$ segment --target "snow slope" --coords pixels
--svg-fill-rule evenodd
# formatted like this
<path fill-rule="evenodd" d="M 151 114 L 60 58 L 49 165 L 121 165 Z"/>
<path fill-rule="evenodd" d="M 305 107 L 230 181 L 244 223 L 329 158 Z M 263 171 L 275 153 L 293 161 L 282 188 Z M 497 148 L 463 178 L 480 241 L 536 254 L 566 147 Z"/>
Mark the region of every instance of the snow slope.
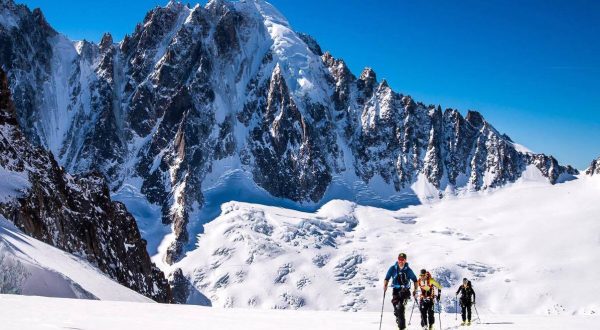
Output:
<path fill-rule="evenodd" d="M 253 330 L 285 329 L 290 330 L 327 330 L 336 329 L 353 330 L 378 329 L 380 316 L 378 312 L 349 313 L 236 309 L 227 309 L 192 306 L 78 300 L 6 295 L 0 295 L 0 317 L 3 329 L 17 329 L 21 330 L 38 329 L 101 329 L 128 330 L 134 328 L 149 330 L 200 328 L 206 330 L 236 329 Z M 467 328 L 472 330 L 491 329 L 525 330 L 538 329 L 552 330 L 575 329 L 593 329 L 600 321 L 600 316 L 575 316 L 496 315 L 480 314 L 482 321 L 490 324 L 474 324 Z M 442 329 L 458 329 L 454 314 L 442 313 Z M 392 313 L 384 313 L 382 330 L 396 329 Z M 415 313 L 410 329 L 418 329 Z M 437 316 L 435 329 L 439 329 Z"/>
<path fill-rule="evenodd" d="M 519 182 L 493 192 L 480 193 L 392 211 L 341 201 L 332 201 L 313 214 L 270 206 L 233 202 L 223 204 L 221 216 L 204 226 L 204 233 L 198 236 L 197 248 L 171 267 L 166 273 L 180 267 L 191 284 L 189 303 L 200 303 L 194 298 L 207 296 L 213 306 L 362 311 L 376 311 L 380 308 L 382 278 L 400 250 L 406 252 L 414 271 L 427 267 L 445 287 L 443 309 L 454 313 L 454 294 L 463 276 L 471 279 L 477 292 L 479 310 L 484 313 L 593 314 L 600 310 L 600 284 L 597 280 L 600 262 L 599 244 L 600 178 L 586 177 L 553 186 L 537 180 L 535 173 L 527 173 Z M 574 283 L 584 283 L 584 290 Z"/>
<path fill-rule="evenodd" d="M 0 281 L 1 293 L 16 293 L 26 295 L 48 296 L 55 297 L 147 302 L 153 301 L 125 287 L 110 279 L 97 269 L 81 258 L 55 248 L 24 234 L 0 215 Z"/>

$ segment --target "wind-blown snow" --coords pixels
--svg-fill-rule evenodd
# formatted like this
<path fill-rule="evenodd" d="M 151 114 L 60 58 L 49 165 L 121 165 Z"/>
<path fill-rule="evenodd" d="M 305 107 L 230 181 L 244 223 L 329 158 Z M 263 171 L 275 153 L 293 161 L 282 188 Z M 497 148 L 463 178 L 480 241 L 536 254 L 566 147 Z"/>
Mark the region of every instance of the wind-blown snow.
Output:
<path fill-rule="evenodd" d="M 521 181 L 493 192 L 480 193 L 392 211 L 341 201 L 331 201 L 313 214 L 276 207 L 236 202 L 224 203 L 220 217 L 204 226 L 204 233 L 198 236 L 197 248 L 166 271 L 180 267 L 193 285 L 193 290 L 209 298 L 213 306 L 363 311 L 375 311 L 380 309 L 382 278 L 399 251 L 407 252 L 413 269 L 427 268 L 449 289 L 444 290 L 443 306 L 445 311 L 454 312 L 454 293 L 463 277 L 471 278 L 477 292 L 479 311 L 484 313 L 593 314 L 600 310 L 597 294 L 600 290 L 600 283 L 595 279 L 600 261 L 598 247 L 600 180 L 593 178 L 583 178 L 553 186 L 525 176 Z M 586 283 L 586 289 L 574 294 L 571 284 L 574 280 Z M 193 292 L 188 302 L 195 303 Z"/>
<path fill-rule="evenodd" d="M 534 153 L 533 151 L 526 147 L 520 144 L 516 143 L 512 142 L 514 143 L 512 143 L 515 148 L 518 152 L 525 153 Z"/>
<path fill-rule="evenodd" d="M 101 271 L 91 265 L 82 258 L 57 249 L 49 245 L 25 235 L 12 224 L 2 216 L 0 216 L 0 268 L 2 272 L 1 278 L 8 283 L 1 283 L 3 287 L 11 293 L 31 295 L 57 297 L 146 302 L 153 301 L 121 285 L 105 276 Z"/>
<path fill-rule="evenodd" d="M 298 330 L 329 330 L 333 329 L 354 330 L 377 329 L 380 318 L 379 312 L 350 313 L 236 309 L 227 309 L 176 305 L 76 300 L 0 295 L 0 316 L 3 328 L 21 330 L 55 328 L 59 329 L 114 330 L 129 330 L 135 328 L 151 330 L 199 328 L 207 330 L 239 329 L 250 330 L 268 330 L 275 329 Z M 592 329 L 600 320 L 599 316 L 573 316 L 495 315 L 481 314 L 481 320 L 487 324 L 479 324 L 475 322 L 468 328 L 474 330 L 492 329 L 505 330 L 525 330 L 538 329 L 553 330 L 576 329 Z M 454 314 L 441 313 L 443 329 L 458 329 Z M 395 327 L 394 316 L 387 311 L 383 316 L 383 329 L 391 329 Z M 418 312 L 414 312 L 413 323 L 408 329 L 416 329 Z M 439 316 L 436 315 L 435 329 L 438 329 Z"/>
<path fill-rule="evenodd" d="M 26 172 L 16 172 L 8 170 L 1 166 L 0 167 L 0 176 L 3 180 L 0 180 L 0 203 L 5 203 L 10 201 L 16 197 L 20 197 L 23 193 L 29 189 L 30 183 Z"/>

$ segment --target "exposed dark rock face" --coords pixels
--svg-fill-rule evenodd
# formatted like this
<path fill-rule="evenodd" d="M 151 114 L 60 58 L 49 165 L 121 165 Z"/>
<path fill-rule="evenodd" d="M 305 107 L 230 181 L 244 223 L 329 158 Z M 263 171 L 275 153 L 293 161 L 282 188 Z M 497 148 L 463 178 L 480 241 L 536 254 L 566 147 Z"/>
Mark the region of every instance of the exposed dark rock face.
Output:
<path fill-rule="evenodd" d="M 470 110 L 465 118 L 457 110 L 449 109 L 442 112 L 441 107 L 429 106 L 413 101 L 411 97 L 393 92 L 385 81 L 378 84 L 375 73 L 369 68 L 365 69 L 358 79 L 351 75 L 343 62 L 334 59 L 329 53 L 322 56 L 335 80 L 334 101 L 338 110 L 346 114 L 340 114 L 338 118 L 346 118 L 345 123 L 351 145 L 357 158 L 356 168 L 360 176 L 367 180 L 379 174 L 385 182 L 392 183 L 397 190 L 409 187 L 423 174 L 427 182 L 442 191 L 449 187 L 469 186 L 476 190 L 497 187 L 518 179 L 528 165 L 535 165 L 552 184 L 558 182 L 561 175 L 574 175 L 578 172 L 571 167 L 560 166 L 552 156 L 519 152 L 507 136 L 498 132 L 477 112 Z M 347 95 L 357 95 L 353 99 Z"/>
<path fill-rule="evenodd" d="M 298 32 L 298 35 L 302 40 L 309 48 L 315 55 L 322 56 L 323 52 L 320 46 L 315 39 L 311 36 L 305 33 Z"/>
<path fill-rule="evenodd" d="M 139 180 L 139 191 L 152 203 L 162 207 L 162 223 L 170 225 L 175 236 L 164 259 L 170 265 L 179 259 L 191 234 L 188 227 L 192 216 L 204 206 L 207 174 L 216 176 L 228 169 L 240 170 L 271 195 L 301 203 L 321 202 L 336 179 L 353 188 L 358 180 L 364 185 L 386 186 L 400 195 L 409 192 L 423 193 L 414 186 L 423 186 L 439 195 L 462 189 L 477 190 L 498 187 L 519 178 L 528 166 L 535 166 L 553 184 L 577 172 L 560 164 L 551 156 L 521 152 L 505 134 L 501 134 L 477 112 L 471 111 L 465 116 L 455 110 L 419 103 L 409 96 L 396 93 L 369 68 L 355 77 L 343 61 L 323 52 L 317 42 L 308 35 L 295 33 L 278 11 L 262 0 L 239 2 L 212 0 L 205 6 L 188 7 L 176 2 L 151 10 L 132 34 L 116 45 L 108 33 L 98 45 L 87 42 L 72 43 L 49 27 L 40 13 L 4 0 L 0 6 L 10 26 L 0 25 L 0 65 L 7 70 L 15 97 L 17 118 L 29 140 L 50 150 L 67 170 L 76 173 L 96 171 L 107 177 L 110 190 L 117 191 L 126 181 Z"/>
<path fill-rule="evenodd" d="M 269 80 L 264 80 L 263 85 L 257 88 L 258 95 L 251 97 L 253 101 L 245 106 L 246 118 L 251 119 L 258 123 L 251 130 L 249 140 L 250 149 L 255 161 L 253 168 L 254 178 L 258 184 L 268 189 L 273 195 L 288 198 L 294 200 L 302 200 L 308 198 L 316 202 L 322 197 L 325 190 L 331 180 L 331 171 L 324 154 L 318 149 L 323 147 L 319 138 L 319 132 L 314 130 L 318 127 L 309 125 L 293 99 L 282 75 L 280 67 L 276 65 Z M 315 123 L 322 118 L 311 118 Z M 322 113 L 322 109 L 317 109 L 315 113 Z M 250 124 L 248 119 L 245 124 Z"/>
<path fill-rule="evenodd" d="M 171 292 L 163 273 L 152 263 L 146 249 L 146 241 L 141 238 L 134 218 L 127 211 L 123 204 L 111 201 L 108 187 L 101 174 L 93 172 L 71 176 L 58 165 L 51 153 L 40 148 L 32 147 L 21 132 L 15 116 L 15 108 L 11 100 L 5 73 L 0 68 L 0 164 L 5 172 L 20 173 L 28 179 L 29 187 L 21 192 L 21 196 L 0 205 L 0 212 L 8 219 L 12 221 L 22 230 L 33 237 L 66 251 L 84 257 L 106 274 L 120 283 L 148 297 L 160 302 L 171 302 Z"/>
<path fill-rule="evenodd" d="M 172 288 L 173 294 L 173 299 L 175 303 L 181 304 L 185 304 L 190 293 L 191 289 L 191 285 L 188 280 L 183 274 L 182 270 L 178 267 L 170 276 L 169 283 Z"/>
<path fill-rule="evenodd" d="M 593 160 L 589 167 L 588 168 L 585 172 L 585 174 L 592 176 L 595 175 L 600 175 L 600 157 L 597 159 Z"/>

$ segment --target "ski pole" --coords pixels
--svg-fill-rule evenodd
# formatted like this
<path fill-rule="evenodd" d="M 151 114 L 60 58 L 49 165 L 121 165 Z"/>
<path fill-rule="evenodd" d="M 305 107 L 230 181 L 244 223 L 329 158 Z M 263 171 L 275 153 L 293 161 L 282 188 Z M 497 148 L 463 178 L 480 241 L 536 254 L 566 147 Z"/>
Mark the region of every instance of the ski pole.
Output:
<path fill-rule="evenodd" d="M 413 308 L 412 306 L 411 313 L 409 319 L 408 325 L 412 324 L 411 323 L 413 313 L 415 305 L 416 305 L 416 299 L 415 297 L 413 304 Z"/>
<path fill-rule="evenodd" d="M 476 307 L 476 306 L 475 302 L 473 305 L 476 312 L 479 323 L 481 324 L 481 320 Z"/>
<path fill-rule="evenodd" d="M 457 321 L 458 311 L 457 296 L 455 296 L 455 321 Z"/>
<path fill-rule="evenodd" d="M 384 290 L 384 292 L 382 304 L 380 319 L 379 330 L 381 330 L 382 322 L 383 313 L 385 301 L 386 290 Z"/>
<path fill-rule="evenodd" d="M 442 330 L 441 312 L 441 307 L 440 300 L 438 300 L 438 314 L 439 318 L 440 330 Z"/>

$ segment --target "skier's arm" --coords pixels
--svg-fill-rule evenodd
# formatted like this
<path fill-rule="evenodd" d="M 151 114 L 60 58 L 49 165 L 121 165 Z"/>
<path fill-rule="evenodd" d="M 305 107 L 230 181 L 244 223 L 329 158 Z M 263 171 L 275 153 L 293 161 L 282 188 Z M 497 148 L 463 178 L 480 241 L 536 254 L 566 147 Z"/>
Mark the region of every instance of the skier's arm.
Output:
<path fill-rule="evenodd" d="M 407 274 L 409 278 L 409 279 L 413 281 L 413 295 L 415 295 L 417 294 L 417 290 L 418 286 L 417 281 L 418 281 L 416 276 L 412 270 L 413 269 L 409 268 Z"/>
<path fill-rule="evenodd" d="M 442 288 L 442 287 L 435 279 L 431 278 L 431 284 L 432 284 L 437 287 L 441 292 Z"/>
<path fill-rule="evenodd" d="M 475 292 L 473 288 L 471 288 L 471 290 L 473 297 L 473 301 L 475 304 L 476 298 Z"/>
<path fill-rule="evenodd" d="M 389 281 L 392 276 L 392 268 L 390 268 L 386 274 L 384 281 L 384 293 L 387 289 Z"/>

